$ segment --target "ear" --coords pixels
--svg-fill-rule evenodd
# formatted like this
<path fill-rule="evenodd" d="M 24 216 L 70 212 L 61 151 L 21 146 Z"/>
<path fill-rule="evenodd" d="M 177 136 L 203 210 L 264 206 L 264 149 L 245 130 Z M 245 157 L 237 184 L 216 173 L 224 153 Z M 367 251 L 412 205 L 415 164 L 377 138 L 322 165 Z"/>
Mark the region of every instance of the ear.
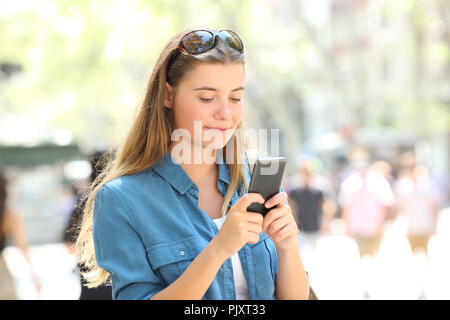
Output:
<path fill-rule="evenodd" d="M 165 92 L 164 105 L 165 107 L 170 109 L 173 107 L 174 99 L 174 87 L 173 87 L 168 83 L 166 81 L 165 86 Z"/>

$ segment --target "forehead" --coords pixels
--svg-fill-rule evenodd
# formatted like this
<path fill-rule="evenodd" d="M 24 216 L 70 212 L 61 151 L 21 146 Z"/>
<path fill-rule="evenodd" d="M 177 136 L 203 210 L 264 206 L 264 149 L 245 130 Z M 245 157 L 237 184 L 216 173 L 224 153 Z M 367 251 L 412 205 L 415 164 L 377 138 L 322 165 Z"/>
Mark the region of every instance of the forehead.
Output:
<path fill-rule="evenodd" d="M 180 84 L 188 88 L 194 88 L 205 86 L 221 89 L 233 89 L 244 85 L 245 77 L 245 72 L 243 62 L 238 62 L 236 63 L 229 63 L 225 64 L 219 63 L 202 63 L 198 64 L 189 72 L 185 76 L 183 80 Z"/>

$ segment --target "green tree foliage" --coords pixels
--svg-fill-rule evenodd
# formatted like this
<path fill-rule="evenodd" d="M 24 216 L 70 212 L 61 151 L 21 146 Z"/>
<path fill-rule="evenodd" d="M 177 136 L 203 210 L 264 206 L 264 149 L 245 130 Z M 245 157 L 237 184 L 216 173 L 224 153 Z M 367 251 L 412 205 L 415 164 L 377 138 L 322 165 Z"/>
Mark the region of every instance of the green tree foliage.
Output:
<path fill-rule="evenodd" d="M 449 129 L 449 100 L 448 85 L 450 78 L 449 24 L 450 6 L 446 0 L 375 1 L 369 2 L 337 1 L 325 2 L 325 7 L 314 1 L 262 1 L 252 0 L 192 1 L 164 0 L 146 1 L 86 1 L 51 0 L 14 2 L 0 0 L 0 63 L 9 62 L 22 65 L 23 71 L 0 82 L 0 143 L 7 143 L 11 136 L 5 133 L 5 123 L 18 116 L 31 135 L 45 140 L 57 129 L 68 128 L 82 146 L 89 147 L 99 142 L 117 142 L 126 126 L 143 93 L 146 79 L 158 54 L 169 37 L 190 26 L 233 29 L 244 39 L 247 75 L 247 117 L 251 127 L 282 128 L 286 153 L 295 154 L 298 147 L 310 137 L 338 129 L 342 126 L 392 128 L 411 131 L 411 123 L 416 123 L 413 129 L 424 134 Z M 402 61 L 404 70 L 394 72 Z M 398 24 L 407 23 L 399 29 Z"/>

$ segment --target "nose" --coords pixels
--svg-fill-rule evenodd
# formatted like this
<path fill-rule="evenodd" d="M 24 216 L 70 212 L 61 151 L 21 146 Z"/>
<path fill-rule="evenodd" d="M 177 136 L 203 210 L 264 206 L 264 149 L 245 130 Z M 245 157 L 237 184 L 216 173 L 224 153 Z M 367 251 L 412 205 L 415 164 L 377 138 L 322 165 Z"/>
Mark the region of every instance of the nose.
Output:
<path fill-rule="evenodd" d="M 231 117 L 232 115 L 231 109 L 228 101 L 221 100 L 219 104 L 218 103 L 218 107 L 215 112 L 214 117 L 217 119 L 226 119 Z"/>

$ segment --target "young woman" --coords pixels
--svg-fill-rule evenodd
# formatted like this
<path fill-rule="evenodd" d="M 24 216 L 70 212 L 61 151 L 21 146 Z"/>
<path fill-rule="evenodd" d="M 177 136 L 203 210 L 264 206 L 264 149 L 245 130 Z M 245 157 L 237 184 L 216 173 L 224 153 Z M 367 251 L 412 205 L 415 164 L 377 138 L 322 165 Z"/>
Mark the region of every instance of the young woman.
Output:
<path fill-rule="evenodd" d="M 308 279 L 299 255 L 296 225 L 287 202 L 287 195 L 282 191 L 267 201 L 266 206 L 273 207 L 265 217 L 246 210 L 252 202 L 265 203 L 261 195 L 246 192 L 250 174 L 243 150 L 242 123 L 244 82 L 245 78 L 243 42 L 234 32 L 226 30 L 189 30 L 172 37 L 158 59 L 149 80 L 145 97 L 134 122 L 118 152 L 93 185 L 86 205 L 77 245 L 80 261 L 90 270 L 85 277 L 90 286 L 96 286 L 112 279 L 113 299 L 307 299 L 309 287 Z"/>

